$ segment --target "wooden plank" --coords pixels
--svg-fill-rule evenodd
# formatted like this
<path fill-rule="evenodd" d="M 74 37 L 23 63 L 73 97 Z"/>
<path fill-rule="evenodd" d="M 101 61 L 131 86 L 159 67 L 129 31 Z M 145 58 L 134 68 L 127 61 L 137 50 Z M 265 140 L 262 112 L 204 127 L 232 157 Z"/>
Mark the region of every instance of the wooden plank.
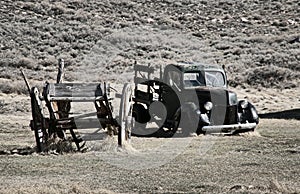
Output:
<path fill-rule="evenodd" d="M 59 99 L 61 97 L 68 97 L 72 98 L 75 97 L 79 97 L 79 99 L 84 98 L 90 98 L 94 97 L 94 99 L 97 97 L 103 96 L 103 86 L 102 84 L 94 83 L 61 83 L 55 84 L 51 83 L 50 85 L 49 83 L 49 90 L 48 92 L 51 98 L 54 97 Z"/>
<path fill-rule="evenodd" d="M 95 97 L 82 97 L 74 96 L 76 97 L 72 96 L 74 97 L 64 96 L 60 97 L 54 96 L 55 97 L 50 97 L 50 99 L 48 99 L 52 102 L 53 101 L 62 101 L 77 102 L 91 102 L 103 100 L 105 99 L 101 96 Z"/>
<path fill-rule="evenodd" d="M 97 119 L 99 118 L 95 118 L 77 119 L 75 121 L 75 119 L 71 117 L 66 120 L 57 120 L 56 124 L 56 128 L 59 129 L 88 129 L 97 128 L 101 128 L 101 123 L 110 124 L 113 122 L 108 119 L 104 118 Z"/>
<path fill-rule="evenodd" d="M 101 84 L 95 83 L 89 84 L 91 83 L 60 83 L 58 84 L 54 84 L 55 90 L 60 91 L 60 90 L 71 91 L 75 92 L 82 91 L 86 92 L 91 91 L 93 92 L 97 90 L 102 91 L 102 89 Z"/>
<path fill-rule="evenodd" d="M 50 96 L 55 96 L 55 89 L 54 84 L 49 84 L 45 87 L 49 90 L 46 92 L 48 92 Z"/>

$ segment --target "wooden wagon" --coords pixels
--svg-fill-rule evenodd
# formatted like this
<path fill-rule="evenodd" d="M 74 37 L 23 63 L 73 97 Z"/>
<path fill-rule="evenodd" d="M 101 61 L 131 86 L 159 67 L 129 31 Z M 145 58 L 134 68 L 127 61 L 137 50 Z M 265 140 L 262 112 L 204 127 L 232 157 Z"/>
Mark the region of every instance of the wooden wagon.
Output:
<path fill-rule="evenodd" d="M 76 145 L 78 150 L 82 149 L 85 143 L 82 139 L 74 130 L 89 128 L 106 128 L 109 135 L 118 134 L 118 146 L 122 146 L 124 142 L 130 139 L 132 124 L 132 105 L 131 101 L 132 92 L 130 84 L 125 84 L 121 96 L 120 94 L 121 100 L 118 119 L 113 116 L 113 104 L 114 98 L 110 97 L 110 88 L 109 84 L 103 83 L 62 83 L 64 65 L 63 60 L 60 60 L 57 81 L 56 83 L 50 83 L 46 82 L 41 93 L 37 87 L 30 87 L 24 73 L 23 75 L 29 91 L 30 91 L 32 114 L 32 119 L 30 123 L 30 127 L 34 131 L 36 142 L 37 152 L 43 152 L 48 150 L 49 139 L 58 138 L 66 140 L 67 132 L 69 131 L 73 140 Z M 95 111 L 74 116 L 70 110 L 74 103 L 79 103 L 81 102 L 89 102 L 94 104 Z M 47 117 L 45 114 L 47 111 Z"/>

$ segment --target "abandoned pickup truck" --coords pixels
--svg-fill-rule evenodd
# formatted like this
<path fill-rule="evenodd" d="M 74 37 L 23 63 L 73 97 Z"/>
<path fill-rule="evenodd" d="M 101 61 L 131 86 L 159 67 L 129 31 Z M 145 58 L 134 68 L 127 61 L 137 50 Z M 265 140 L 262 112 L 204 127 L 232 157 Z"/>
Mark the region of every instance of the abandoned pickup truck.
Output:
<path fill-rule="evenodd" d="M 199 134 L 212 133 L 221 133 L 232 134 L 249 131 L 253 131 L 259 122 L 259 118 L 255 107 L 245 99 L 238 100 L 236 93 L 228 89 L 226 73 L 224 69 L 216 65 L 209 65 L 198 63 L 193 63 L 179 62 L 179 63 L 167 65 L 163 72 L 161 68 L 158 78 L 151 78 L 155 72 L 155 68 L 149 66 L 135 65 L 135 78 L 134 76 L 135 86 L 133 100 L 133 108 L 132 115 L 135 121 L 135 125 L 132 129 L 132 134 L 139 136 L 151 136 L 155 135 L 171 137 L 175 135 L 195 133 Z M 151 123 L 157 124 L 149 127 Z"/>

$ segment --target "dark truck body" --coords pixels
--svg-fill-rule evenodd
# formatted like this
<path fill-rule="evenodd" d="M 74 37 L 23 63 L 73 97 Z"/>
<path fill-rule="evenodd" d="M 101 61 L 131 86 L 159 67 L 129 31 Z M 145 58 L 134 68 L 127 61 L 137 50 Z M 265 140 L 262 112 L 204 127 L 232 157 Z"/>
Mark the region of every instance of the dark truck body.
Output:
<path fill-rule="evenodd" d="M 224 69 L 214 65 L 208 65 L 197 63 L 179 63 L 166 66 L 164 72 L 160 71 L 160 78 L 151 79 L 151 74 L 155 73 L 152 67 L 135 65 L 135 86 L 133 112 L 133 116 L 137 123 L 135 129 L 131 133 L 142 136 L 146 135 L 163 134 L 174 135 L 179 127 L 182 133 L 186 133 L 196 132 L 197 134 L 215 132 L 230 133 L 234 133 L 254 130 L 259 120 L 255 107 L 246 100 L 238 100 L 236 94 L 232 91 L 228 89 L 227 78 Z M 145 124 L 155 121 L 162 120 L 156 129 L 147 130 Z M 145 127 L 142 132 L 136 128 Z M 156 117 L 162 119 L 152 119 Z"/>

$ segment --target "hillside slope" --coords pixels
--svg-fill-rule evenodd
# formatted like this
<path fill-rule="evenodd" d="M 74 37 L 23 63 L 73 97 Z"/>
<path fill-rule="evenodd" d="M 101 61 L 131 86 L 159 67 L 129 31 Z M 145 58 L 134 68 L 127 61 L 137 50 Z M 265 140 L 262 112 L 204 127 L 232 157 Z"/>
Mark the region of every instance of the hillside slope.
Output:
<path fill-rule="evenodd" d="M 75 0 L 26 2 L 6 0 L 0 2 L 0 80 L 0 90 L 5 93 L 18 92 L 26 92 L 23 86 L 17 83 L 22 82 L 18 69 L 23 67 L 32 82 L 55 78 L 57 58 L 65 58 L 68 72 L 66 76 L 68 81 L 105 80 L 121 82 L 130 79 L 134 60 L 142 64 L 163 65 L 176 61 L 202 61 L 212 63 L 225 64 L 229 72 L 230 85 L 234 87 L 238 86 L 269 87 L 281 89 L 299 87 L 300 71 L 300 35 L 299 31 L 300 23 L 300 3 L 296 0 L 263 1 L 253 0 L 234 1 L 228 0 L 211 1 L 205 0 L 162 0 L 151 0 L 85 1 Z M 125 73 L 120 81 L 120 72 Z"/>

